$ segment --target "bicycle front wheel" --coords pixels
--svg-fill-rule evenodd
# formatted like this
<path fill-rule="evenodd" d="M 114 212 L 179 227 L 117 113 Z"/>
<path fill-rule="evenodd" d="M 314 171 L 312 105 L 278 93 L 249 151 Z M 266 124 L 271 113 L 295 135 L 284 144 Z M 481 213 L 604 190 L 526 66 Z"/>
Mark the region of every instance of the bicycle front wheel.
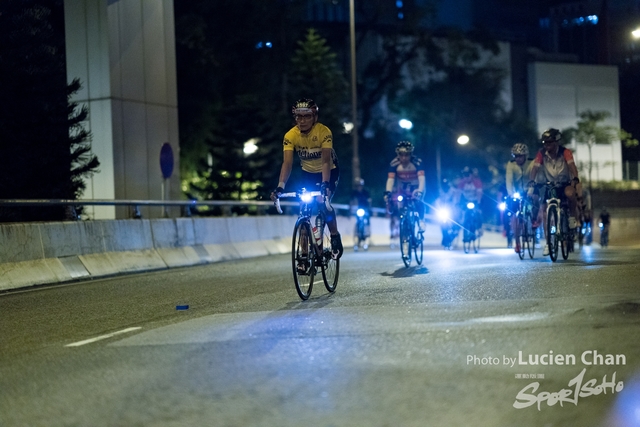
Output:
<path fill-rule="evenodd" d="M 526 237 L 526 226 L 520 214 L 516 218 L 515 236 L 516 242 L 516 247 L 520 249 L 517 252 L 520 259 L 523 260 L 525 256 L 526 246 L 528 245 L 528 241 Z"/>
<path fill-rule="evenodd" d="M 530 215 L 527 215 L 525 226 L 525 238 L 527 242 L 527 249 L 530 259 L 534 258 L 535 251 L 536 237 L 536 231 L 533 227 L 532 223 L 532 219 Z"/>
<path fill-rule="evenodd" d="M 478 252 L 480 248 L 480 237 L 477 237 L 477 235 L 473 241 L 472 240 L 474 253 L 478 253 Z"/>
<path fill-rule="evenodd" d="M 557 210 L 555 206 L 550 206 L 547 215 L 547 227 L 546 231 L 547 235 L 547 244 L 549 248 L 549 256 L 554 263 L 557 260 L 558 252 L 559 225 L 558 222 L 558 214 Z"/>
<path fill-rule="evenodd" d="M 421 265 L 423 260 L 423 236 L 419 232 L 419 222 L 417 219 L 413 221 L 413 247 L 415 258 L 417 265 Z"/>
<path fill-rule="evenodd" d="M 570 245 L 573 243 L 571 234 L 569 230 L 567 215 L 563 212 L 561 215 L 561 230 L 562 232 L 560 241 L 562 257 L 565 261 L 568 259 L 571 249 Z"/>
<path fill-rule="evenodd" d="M 340 260 L 332 257 L 331 251 L 330 232 L 327 226 L 325 226 L 324 233 L 322 250 L 320 258 L 321 272 L 326 289 L 330 292 L 334 292 L 338 284 Z"/>
<path fill-rule="evenodd" d="M 296 223 L 294 230 L 292 241 L 292 266 L 294 281 L 297 293 L 302 300 L 307 300 L 311 293 L 316 272 L 315 259 L 311 240 L 312 236 L 310 224 L 307 218 L 299 218 Z"/>
<path fill-rule="evenodd" d="M 463 233 L 463 249 L 465 253 L 469 253 L 472 245 L 471 234 L 468 230 L 465 229 Z"/>
<path fill-rule="evenodd" d="M 400 232 L 400 246 L 402 259 L 404 263 L 407 268 L 411 265 L 411 245 L 412 235 L 411 220 L 406 216 L 401 217 Z"/>

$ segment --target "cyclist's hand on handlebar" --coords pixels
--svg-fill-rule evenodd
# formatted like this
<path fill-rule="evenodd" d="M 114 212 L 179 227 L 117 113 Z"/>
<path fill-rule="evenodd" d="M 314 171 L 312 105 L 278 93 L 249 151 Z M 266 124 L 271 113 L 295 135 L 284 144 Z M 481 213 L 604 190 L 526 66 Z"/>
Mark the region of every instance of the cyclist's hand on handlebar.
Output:
<path fill-rule="evenodd" d="M 328 181 L 324 181 L 321 184 L 320 189 L 321 193 L 325 196 L 330 198 L 331 192 L 329 189 L 330 185 Z"/>
<path fill-rule="evenodd" d="M 284 191 L 285 190 L 281 187 L 278 187 L 274 190 L 273 190 L 270 196 L 271 200 L 275 202 Z"/>
<path fill-rule="evenodd" d="M 385 191 L 383 194 L 383 196 L 385 203 L 389 203 L 389 201 L 391 193 L 390 191 Z"/>
<path fill-rule="evenodd" d="M 415 200 L 420 200 L 422 197 L 423 193 L 421 191 L 415 190 L 412 193 L 412 198 L 417 199 Z"/>
<path fill-rule="evenodd" d="M 534 194 L 535 181 L 532 180 L 528 182 L 527 187 L 527 196 L 530 197 Z"/>

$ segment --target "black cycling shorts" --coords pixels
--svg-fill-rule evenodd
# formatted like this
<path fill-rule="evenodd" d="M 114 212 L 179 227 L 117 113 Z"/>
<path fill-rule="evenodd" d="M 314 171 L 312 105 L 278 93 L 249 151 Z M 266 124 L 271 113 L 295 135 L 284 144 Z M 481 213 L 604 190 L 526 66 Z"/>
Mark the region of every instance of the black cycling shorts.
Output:
<path fill-rule="evenodd" d="M 320 191 L 320 185 L 322 182 L 322 173 L 310 173 L 302 170 L 302 174 L 299 182 L 298 189 L 304 188 L 308 191 Z M 334 195 L 338 184 L 340 174 L 338 166 L 333 169 L 332 168 L 329 183 L 329 188 L 332 193 L 332 197 Z"/>

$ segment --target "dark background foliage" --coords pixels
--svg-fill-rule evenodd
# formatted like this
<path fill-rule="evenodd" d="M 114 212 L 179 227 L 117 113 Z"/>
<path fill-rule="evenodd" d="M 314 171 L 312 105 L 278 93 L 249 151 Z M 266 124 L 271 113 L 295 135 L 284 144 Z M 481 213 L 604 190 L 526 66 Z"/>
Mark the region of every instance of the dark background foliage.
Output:
<path fill-rule="evenodd" d="M 0 71 L 0 157 L 0 199 L 73 199 L 80 195 L 85 187 L 81 177 L 98 167 L 98 160 L 90 154 L 87 140 L 89 136 L 82 126 L 82 122 L 86 117 L 87 111 L 68 101 L 69 97 L 80 88 L 78 80 L 67 86 L 64 50 L 64 21 L 62 0 L 46 2 L 25 0 L 3 0 L 0 4 Z M 64 208 L 60 207 L 42 208 L 8 208 L 0 211 L 0 221 L 58 220 L 65 218 Z"/>

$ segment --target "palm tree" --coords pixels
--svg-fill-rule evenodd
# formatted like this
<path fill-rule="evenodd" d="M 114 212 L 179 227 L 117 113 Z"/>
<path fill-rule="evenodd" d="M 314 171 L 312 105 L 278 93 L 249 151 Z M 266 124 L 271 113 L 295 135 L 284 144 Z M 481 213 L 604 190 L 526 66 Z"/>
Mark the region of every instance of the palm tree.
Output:
<path fill-rule="evenodd" d="M 592 149 L 595 144 L 610 144 L 620 139 L 626 146 L 631 146 L 638 145 L 638 141 L 632 138 L 631 134 L 621 129 L 614 126 L 600 124 L 604 121 L 612 114 L 606 111 L 596 111 L 586 110 L 579 114 L 580 119 L 575 127 L 562 130 L 568 140 L 574 140 L 577 142 L 586 144 L 588 148 L 588 159 L 587 163 L 588 179 L 588 188 L 591 193 L 592 187 L 592 171 L 593 167 L 592 154 Z"/>

